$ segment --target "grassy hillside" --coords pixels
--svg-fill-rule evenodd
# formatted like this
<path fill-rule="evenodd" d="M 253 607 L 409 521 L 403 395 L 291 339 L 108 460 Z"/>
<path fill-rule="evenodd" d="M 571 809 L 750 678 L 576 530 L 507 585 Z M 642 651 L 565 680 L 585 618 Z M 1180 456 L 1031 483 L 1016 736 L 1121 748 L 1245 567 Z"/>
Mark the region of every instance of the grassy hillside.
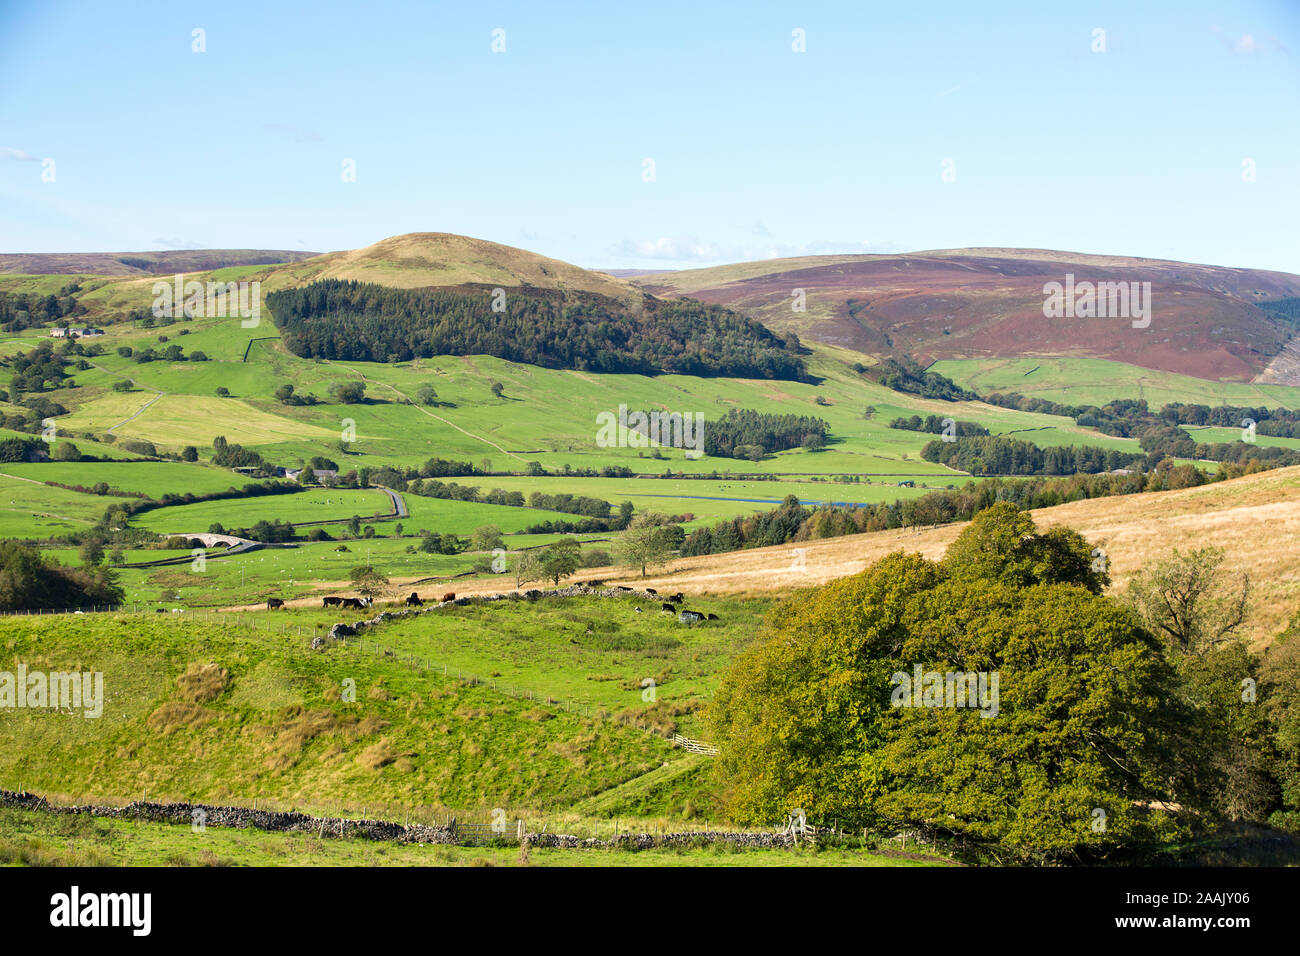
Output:
<path fill-rule="evenodd" d="M 352 646 L 336 646 L 324 653 L 307 653 L 306 639 L 194 618 L 94 615 L 8 621 L 0 648 L 0 668 L 13 671 L 21 661 L 31 670 L 85 670 L 103 672 L 106 701 L 101 719 L 16 710 L 0 723 L 0 778 L 15 787 L 105 799 L 131 798 L 147 792 L 153 799 L 266 799 L 303 809 L 348 806 L 441 812 L 450 809 L 555 812 L 660 765 L 673 754 L 663 738 L 536 701 L 523 700 Z M 346 680 L 355 681 L 355 704 L 342 699 Z"/>
<path fill-rule="evenodd" d="M 230 803 L 334 815 L 434 821 L 487 819 L 494 807 L 529 821 L 529 830 L 601 835 L 603 822 L 618 817 L 626 828 L 690 827 L 689 820 L 724 820 L 707 758 L 670 747 L 662 734 L 700 734 L 696 718 L 734 652 L 754 639 L 767 603 L 716 599 L 702 605 L 722 619 L 697 626 L 682 626 L 671 616 L 635 611 L 638 599 L 588 597 L 445 608 L 369 629 L 363 639 L 311 652 L 307 640 L 339 619 L 338 611 L 288 610 L 269 621 L 249 614 L 97 615 L 10 619 L 0 644 L 0 670 L 101 672 L 105 677 L 102 717 L 19 710 L 0 723 L 0 786 L 53 794 L 65 800 L 123 803 L 147 795 L 150 800 Z M 20 832 L 66 833 L 68 824 L 45 827 L 13 818 Z"/>
<path fill-rule="evenodd" d="M 549 600 L 537 604 L 502 602 L 448 609 L 373 631 L 375 639 L 465 672 L 491 678 L 538 695 L 616 711 L 643 710 L 642 680 L 655 679 L 657 701 L 669 706 L 704 701 L 710 694 L 722 669 L 735 651 L 753 638 L 769 602 L 717 599 L 686 605 L 719 615 L 719 621 L 693 627 L 679 624 L 674 615 L 659 612 L 659 604 L 631 597 L 623 599 L 583 599 Z M 695 726 L 688 713 L 674 719 L 675 728 L 689 734 Z"/>

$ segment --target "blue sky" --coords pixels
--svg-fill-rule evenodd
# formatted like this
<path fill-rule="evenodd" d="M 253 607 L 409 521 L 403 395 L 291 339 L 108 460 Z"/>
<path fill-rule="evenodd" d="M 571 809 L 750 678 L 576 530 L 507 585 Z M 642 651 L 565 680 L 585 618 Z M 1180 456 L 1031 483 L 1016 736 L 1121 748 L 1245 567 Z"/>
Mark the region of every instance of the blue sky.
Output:
<path fill-rule="evenodd" d="M 219 247 L 335 250 L 414 230 L 462 233 L 523 247 L 590 267 L 678 268 L 779 255 L 1017 245 L 1300 271 L 1300 0 L 1085 3 L 545 3 L 70 3 L 50 1 L 0 5 L 0 252 L 109 251 Z M 207 52 L 192 52 L 194 28 L 203 29 Z M 343 182 L 343 160 L 355 161 L 356 182 Z M 805 31 L 806 53 L 791 49 L 796 28 Z M 1096 28 L 1105 30 L 1105 52 L 1092 53 Z M 505 30 L 505 52 L 491 50 L 496 28 Z M 1246 160 L 1254 163 L 1255 182 L 1242 181 Z"/>

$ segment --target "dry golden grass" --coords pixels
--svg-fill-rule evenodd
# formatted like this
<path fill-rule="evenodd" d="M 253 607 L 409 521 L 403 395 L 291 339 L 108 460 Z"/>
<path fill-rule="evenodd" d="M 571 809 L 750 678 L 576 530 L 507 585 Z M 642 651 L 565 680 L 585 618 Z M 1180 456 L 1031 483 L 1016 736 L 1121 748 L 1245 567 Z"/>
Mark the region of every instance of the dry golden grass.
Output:
<path fill-rule="evenodd" d="M 1246 637 L 1258 645 L 1273 639 L 1300 604 L 1300 467 L 1277 470 L 1193 489 L 1081 501 L 1033 512 L 1040 528 L 1069 525 L 1107 553 L 1113 582 L 1112 593 L 1121 589 L 1136 570 L 1173 552 L 1211 545 L 1225 549 L 1225 567 L 1250 574 L 1254 587 L 1253 610 Z M 580 570 L 575 580 L 601 579 L 613 584 L 654 587 L 663 594 L 680 590 L 689 596 L 710 595 L 775 596 L 855 573 L 887 554 L 901 549 L 938 560 L 966 523 L 912 531 L 895 530 L 675 560 L 668 569 L 643 579 L 624 568 L 595 568 Z M 510 590 L 498 580 L 456 581 L 458 596 Z"/>
<path fill-rule="evenodd" d="M 627 298 L 632 288 L 624 281 L 524 250 L 470 237 L 444 233 L 412 233 L 388 238 L 368 247 L 323 255 L 283 266 L 268 267 L 267 288 L 272 289 L 326 279 L 349 279 L 400 288 L 454 285 L 464 283 L 499 284 L 507 288 L 523 285 L 593 292 L 616 298 Z"/>
<path fill-rule="evenodd" d="M 308 744 L 320 735 L 338 729 L 341 722 L 331 710 L 322 709 L 313 711 L 289 714 L 280 725 L 267 728 L 267 734 L 275 734 L 265 763 L 268 768 L 275 770 L 283 770 L 295 764 Z"/>
<path fill-rule="evenodd" d="M 366 769 L 377 770 L 397 760 L 399 755 L 393 749 L 389 740 L 383 739 L 368 748 L 358 755 L 357 762 Z"/>
<path fill-rule="evenodd" d="M 200 664 L 194 661 L 177 680 L 180 689 L 186 700 L 196 703 L 205 703 L 214 700 L 223 693 L 229 682 L 229 672 L 215 663 Z"/>
<path fill-rule="evenodd" d="M 162 736 L 168 736 L 180 729 L 198 727 L 212 719 L 213 713 L 198 704 L 186 701 L 175 701 L 162 704 L 147 719 L 146 723 L 150 730 Z"/>

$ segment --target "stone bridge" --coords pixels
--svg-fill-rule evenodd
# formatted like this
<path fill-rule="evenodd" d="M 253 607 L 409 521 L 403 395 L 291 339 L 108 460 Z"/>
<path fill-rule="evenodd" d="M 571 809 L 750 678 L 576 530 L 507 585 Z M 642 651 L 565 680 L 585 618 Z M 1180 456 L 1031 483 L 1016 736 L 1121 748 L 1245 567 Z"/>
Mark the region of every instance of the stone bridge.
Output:
<path fill-rule="evenodd" d="M 177 537 L 189 540 L 197 539 L 206 547 L 212 547 L 218 545 L 225 545 L 230 548 L 243 544 L 252 544 L 251 540 L 228 534 L 202 533 L 169 533 L 164 537 Z"/>

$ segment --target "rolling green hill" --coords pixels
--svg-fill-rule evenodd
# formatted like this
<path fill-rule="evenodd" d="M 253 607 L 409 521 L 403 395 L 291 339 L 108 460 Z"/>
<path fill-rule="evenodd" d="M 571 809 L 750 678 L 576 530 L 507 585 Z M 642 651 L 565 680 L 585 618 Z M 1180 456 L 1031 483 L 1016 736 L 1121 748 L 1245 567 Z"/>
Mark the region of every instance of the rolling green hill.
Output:
<path fill-rule="evenodd" d="M 256 796 L 307 810 L 343 806 L 395 812 L 489 811 L 493 807 L 554 813 L 661 765 L 674 754 L 662 737 L 537 701 L 467 684 L 409 662 L 338 644 L 324 653 L 305 653 L 306 639 L 189 616 L 181 620 L 153 620 L 153 616 L 96 616 L 8 622 L 0 652 L 0 668 L 12 672 L 21 661 L 31 671 L 76 670 L 103 673 L 102 716 L 89 720 L 79 712 L 53 719 L 44 711 L 16 711 L 0 723 L 0 777 L 8 786 L 105 799 L 131 799 L 147 792 L 154 799 L 219 801 Z M 355 703 L 344 699 L 354 685 Z"/>

